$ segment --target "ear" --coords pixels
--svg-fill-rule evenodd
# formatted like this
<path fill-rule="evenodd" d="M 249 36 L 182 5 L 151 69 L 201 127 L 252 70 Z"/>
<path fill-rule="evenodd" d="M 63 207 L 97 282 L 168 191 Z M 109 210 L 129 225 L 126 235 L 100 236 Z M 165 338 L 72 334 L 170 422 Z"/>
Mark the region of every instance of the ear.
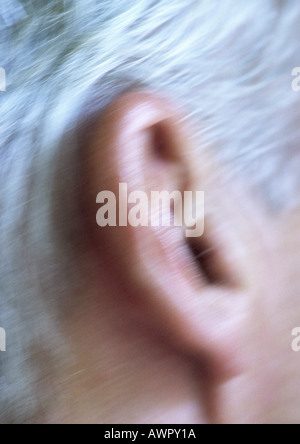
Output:
<path fill-rule="evenodd" d="M 242 224 L 235 212 L 240 213 L 240 206 L 232 200 L 228 189 L 224 190 L 212 181 L 207 162 L 202 159 L 196 164 L 190 139 L 174 104 L 151 93 L 138 91 L 126 94 L 114 101 L 96 121 L 89 140 L 84 149 L 83 164 L 85 179 L 84 197 L 94 249 L 111 279 L 118 282 L 120 301 L 128 303 L 130 314 L 183 353 L 197 359 L 206 361 L 211 376 L 217 379 L 230 378 L 241 371 L 242 365 L 240 361 L 243 333 L 247 326 L 248 304 L 248 251 L 244 252 L 243 245 L 248 244 L 247 216 Z M 127 220 L 127 214 L 132 208 L 129 203 L 126 209 L 126 196 L 133 192 L 145 192 L 150 199 L 151 191 L 176 191 L 205 191 L 207 208 L 205 234 L 199 238 L 186 238 L 183 227 L 143 226 L 131 226 Z M 112 226 L 96 223 L 96 216 L 104 205 L 108 205 L 101 215 L 111 219 Z M 130 196 L 137 202 L 141 195 Z M 102 190 L 110 192 L 101 197 Z M 224 197 L 230 204 L 224 203 Z"/>

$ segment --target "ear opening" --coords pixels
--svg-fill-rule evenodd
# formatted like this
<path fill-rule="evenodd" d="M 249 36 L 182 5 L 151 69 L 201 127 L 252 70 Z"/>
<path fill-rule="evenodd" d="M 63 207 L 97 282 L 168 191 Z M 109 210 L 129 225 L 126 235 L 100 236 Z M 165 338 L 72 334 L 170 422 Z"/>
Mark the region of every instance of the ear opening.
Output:
<path fill-rule="evenodd" d="M 194 237 L 192 241 L 189 237 L 188 245 L 200 272 L 203 277 L 208 285 L 222 285 L 226 279 L 225 274 L 223 270 L 216 266 L 216 252 L 214 247 L 210 246 L 204 238 L 195 242 Z"/>
<path fill-rule="evenodd" d="M 236 283 L 232 271 L 228 266 L 216 241 L 208 235 L 206 230 L 201 238 L 188 238 L 187 240 L 188 246 L 193 256 L 198 268 L 198 270 L 202 278 L 206 283 L 208 285 L 232 288 L 236 287 Z"/>

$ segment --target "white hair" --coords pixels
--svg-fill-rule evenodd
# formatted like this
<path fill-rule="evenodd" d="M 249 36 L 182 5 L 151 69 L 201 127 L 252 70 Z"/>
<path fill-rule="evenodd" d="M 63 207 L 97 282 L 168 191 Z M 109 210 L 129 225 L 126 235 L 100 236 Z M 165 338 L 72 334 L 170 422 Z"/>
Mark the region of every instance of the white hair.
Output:
<path fill-rule="evenodd" d="M 184 109 L 186 119 L 195 122 L 198 130 L 195 140 L 201 140 L 202 148 L 212 150 L 223 164 L 229 164 L 232 175 L 239 174 L 266 199 L 271 208 L 280 209 L 296 203 L 299 184 L 300 96 L 291 89 L 291 70 L 300 63 L 300 3 L 293 0 L 222 0 L 47 0 L 24 0 L 10 3 L 1 1 L 0 14 L 0 66 L 5 67 L 7 78 L 6 93 L 0 93 L 0 183 L 1 189 L 0 212 L 0 325 L 7 331 L 7 353 L 0 353 L 0 422 L 30 422 L 41 407 L 49 406 L 51 397 L 44 386 L 56 387 L 52 377 L 61 365 L 65 344 L 60 333 L 58 320 L 72 304 L 73 275 L 80 273 L 74 260 L 79 250 L 81 231 L 80 223 L 72 226 L 70 221 L 76 221 L 76 180 L 78 152 L 78 129 L 85 118 L 101 110 L 115 97 L 124 91 L 144 85 L 175 98 Z"/>

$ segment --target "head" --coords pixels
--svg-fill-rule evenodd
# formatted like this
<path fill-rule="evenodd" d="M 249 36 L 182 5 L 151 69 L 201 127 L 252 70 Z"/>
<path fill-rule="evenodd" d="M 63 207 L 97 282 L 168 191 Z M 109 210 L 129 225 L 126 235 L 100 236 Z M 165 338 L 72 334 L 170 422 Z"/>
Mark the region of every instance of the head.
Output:
<path fill-rule="evenodd" d="M 298 271 L 300 239 L 299 174 L 299 94 L 292 89 L 292 70 L 299 65 L 299 31 L 300 5 L 293 1 L 178 1 L 170 0 L 114 1 L 52 0 L 47 2 L 24 0 L 0 7 L 0 66 L 5 69 L 5 92 L 0 92 L 1 187 L 0 240 L 0 326 L 6 330 L 6 352 L 0 352 L 0 422 L 135 423 L 255 423 L 299 422 L 300 356 L 292 350 L 292 330 L 300 325 L 300 279 Z M 96 220 L 100 206 L 99 193 L 106 190 L 116 195 L 116 214 L 130 212 L 142 194 L 135 194 L 129 204 L 118 186 L 126 184 L 128 193 L 138 192 L 150 197 L 153 191 L 205 191 L 204 234 L 189 238 L 184 227 L 119 223 L 100 227 Z"/>

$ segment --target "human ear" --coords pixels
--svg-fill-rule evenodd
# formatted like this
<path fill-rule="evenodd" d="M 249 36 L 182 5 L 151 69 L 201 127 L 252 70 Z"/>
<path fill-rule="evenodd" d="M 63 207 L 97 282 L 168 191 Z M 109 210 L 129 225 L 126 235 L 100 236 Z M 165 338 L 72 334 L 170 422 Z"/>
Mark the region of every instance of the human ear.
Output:
<path fill-rule="evenodd" d="M 95 120 L 91 134 L 82 152 L 82 168 L 85 186 L 83 200 L 94 251 L 107 271 L 107 278 L 118 282 L 118 296 L 114 295 L 115 303 L 127 304 L 129 316 L 168 342 L 179 352 L 190 356 L 199 361 L 205 362 L 212 379 L 216 381 L 223 381 L 239 373 L 242 367 L 240 345 L 241 333 L 246 328 L 248 312 L 248 283 L 252 278 L 247 271 L 249 236 L 256 236 L 247 229 L 248 219 L 240 216 L 240 207 L 229 198 L 230 192 L 226 189 L 226 200 L 219 185 L 206 185 L 212 182 L 204 159 L 195 166 L 191 140 L 175 105 L 166 99 L 146 91 L 134 91 L 123 95 L 117 99 Z M 153 191 L 177 191 L 183 195 L 186 190 L 207 191 L 208 214 L 205 213 L 205 230 L 202 236 L 188 239 L 183 226 L 153 226 L 149 224 L 129 224 L 127 215 L 120 217 L 124 200 L 118 195 L 125 190 L 121 185 L 126 187 L 126 193 L 144 192 L 149 198 Z M 106 197 L 115 196 L 112 200 L 116 207 L 112 217 L 113 224 L 99 222 L 104 213 L 99 213 L 100 203 L 105 205 L 105 194 L 100 198 L 102 192 L 109 192 Z M 124 210 L 130 212 L 132 202 Z M 200 182 L 203 190 L 196 189 Z M 202 178 L 198 184 L 196 177 Z M 223 200 L 230 202 L 227 206 Z"/>

